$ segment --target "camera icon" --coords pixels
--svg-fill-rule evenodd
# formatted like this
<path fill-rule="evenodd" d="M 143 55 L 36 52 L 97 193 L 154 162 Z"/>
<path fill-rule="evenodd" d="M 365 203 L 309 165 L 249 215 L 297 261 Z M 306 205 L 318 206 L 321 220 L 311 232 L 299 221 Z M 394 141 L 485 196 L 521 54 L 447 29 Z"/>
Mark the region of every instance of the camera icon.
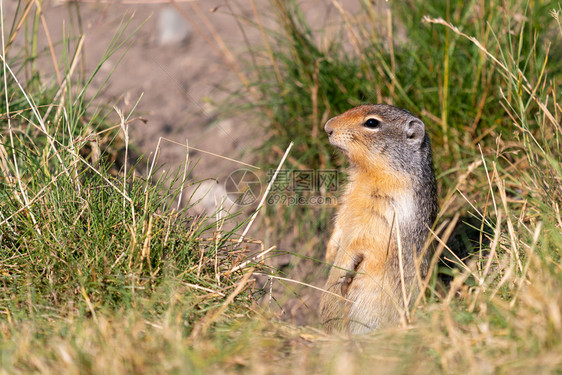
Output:
<path fill-rule="evenodd" d="M 232 172 L 225 180 L 225 190 L 229 199 L 239 205 L 249 205 L 257 201 L 261 194 L 262 185 L 260 179 L 254 172 L 248 169 L 239 169 Z"/>

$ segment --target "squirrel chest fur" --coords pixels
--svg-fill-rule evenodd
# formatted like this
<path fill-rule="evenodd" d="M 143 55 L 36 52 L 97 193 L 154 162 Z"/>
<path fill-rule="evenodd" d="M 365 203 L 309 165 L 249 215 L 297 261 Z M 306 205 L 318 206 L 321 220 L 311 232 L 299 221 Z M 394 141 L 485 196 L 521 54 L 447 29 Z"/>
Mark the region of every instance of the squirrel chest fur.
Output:
<path fill-rule="evenodd" d="M 389 105 L 364 105 L 350 110 L 329 120 L 325 126 L 330 142 L 344 154 L 350 163 L 348 184 L 341 198 L 341 204 L 336 216 L 334 230 L 328 245 L 326 259 L 332 266 L 325 289 L 331 293 L 324 293 L 320 305 L 321 318 L 327 330 L 359 334 L 388 325 L 396 324 L 405 314 L 418 293 L 420 282 L 427 274 L 430 255 L 424 245 L 437 211 L 437 192 L 432 163 L 430 146 L 423 122 L 406 111 Z"/>

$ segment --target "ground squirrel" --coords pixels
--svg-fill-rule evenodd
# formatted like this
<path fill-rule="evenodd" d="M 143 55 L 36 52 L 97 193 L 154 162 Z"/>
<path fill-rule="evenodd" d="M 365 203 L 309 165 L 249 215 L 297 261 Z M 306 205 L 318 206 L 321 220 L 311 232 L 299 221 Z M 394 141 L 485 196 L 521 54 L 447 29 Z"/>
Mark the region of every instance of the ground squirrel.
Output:
<path fill-rule="evenodd" d="M 424 244 L 437 213 L 437 190 L 433 169 L 430 145 L 423 122 L 407 111 L 390 105 L 361 105 L 329 120 L 325 126 L 331 144 L 343 152 L 350 163 L 348 183 L 342 197 L 335 221 L 335 229 L 327 247 L 326 261 L 332 265 L 325 289 L 331 293 L 324 293 L 320 305 L 321 318 L 327 330 L 360 334 L 388 325 L 396 324 L 417 295 L 421 279 L 427 274 L 431 251 L 424 251 Z"/>

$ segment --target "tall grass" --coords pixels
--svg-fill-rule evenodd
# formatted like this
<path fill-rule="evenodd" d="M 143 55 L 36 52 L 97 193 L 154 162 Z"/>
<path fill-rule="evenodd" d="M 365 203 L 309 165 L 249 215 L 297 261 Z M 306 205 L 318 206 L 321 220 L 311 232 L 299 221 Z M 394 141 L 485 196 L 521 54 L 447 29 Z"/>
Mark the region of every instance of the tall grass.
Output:
<path fill-rule="evenodd" d="M 327 40 L 322 30 L 314 32 L 295 1 L 273 1 L 279 28 L 267 33 L 274 50 L 261 52 L 258 65 L 252 65 L 255 86 L 262 96 L 255 105 L 266 108 L 268 138 L 262 149 L 265 163 L 286 141 L 295 141 L 296 154 L 291 167 L 297 169 L 342 167 L 342 160 L 333 153 L 320 128 L 328 118 L 360 103 L 385 102 L 409 109 L 423 119 L 431 137 L 440 192 L 441 212 L 437 223 L 438 251 L 457 265 L 451 270 L 436 266 L 453 277 L 449 285 L 440 285 L 435 278 L 417 305 L 411 328 L 378 333 L 362 340 L 358 349 L 334 353 L 321 348 L 317 353 L 320 363 L 294 352 L 293 360 L 311 363 L 309 370 L 335 371 L 341 365 L 359 373 L 378 363 L 382 372 L 433 373 L 529 372 L 536 367 L 546 373 L 558 371 L 562 365 L 561 346 L 562 314 L 560 254 L 562 246 L 562 223 L 560 212 L 562 198 L 560 77 L 562 73 L 560 59 L 560 8 L 549 2 L 393 2 L 382 12 L 370 2 L 361 2 L 362 11 L 355 15 L 346 12 L 336 0 L 331 3 L 341 16 L 342 28 L 335 38 Z M 275 206 L 269 208 L 302 238 L 323 237 L 330 233 L 330 209 L 319 214 L 313 208 Z M 451 234 L 462 230 L 474 231 L 463 245 L 464 257 L 453 259 L 456 249 L 447 248 Z M 323 247 L 301 249 L 298 253 L 322 257 Z M 381 345 L 392 347 L 393 358 L 379 355 Z M 334 346 L 353 345 L 354 340 L 330 344 Z M 466 224 L 451 232 L 457 220 Z"/>
<path fill-rule="evenodd" d="M 556 57 L 560 52 L 560 37 L 556 32 L 548 2 L 518 2 L 506 4 L 473 1 L 469 2 L 444 1 L 427 3 L 419 2 L 390 2 L 387 7 L 375 6 L 365 0 L 360 2 L 362 9 L 358 14 L 349 14 L 335 1 L 331 3 L 342 24 L 340 31 L 331 38 L 321 30 L 314 32 L 295 1 L 272 1 L 278 28 L 264 34 L 273 50 L 255 51 L 258 59 L 251 61 L 255 88 L 261 96 L 254 104 L 259 108 L 266 108 L 267 139 L 262 148 L 262 156 L 265 163 L 271 163 L 289 141 L 295 141 L 294 159 L 289 161 L 292 169 L 324 169 L 341 168 L 343 161 L 328 143 L 322 128 L 327 119 L 359 104 L 383 102 L 406 108 L 423 119 L 431 136 L 442 197 L 447 196 L 471 163 L 480 158 L 479 144 L 487 153 L 495 148 L 496 139 L 500 134 L 505 142 L 518 141 L 519 128 L 513 126 L 498 100 L 509 75 L 496 64 L 491 64 L 483 50 L 476 48 L 450 29 L 424 22 L 424 15 L 441 17 L 459 26 L 464 33 L 475 38 L 508 61 L 509 69 L 516 65 L 529 74 L 539 78 L 548 50 Z M 279 205 L 268 207 L 274 215 L 281 215 L 286 223 L 299 222 L 299 233 L 326 237 L 333 207 L 287 207 Z M 548 65 L 548 73 L 553 78 L 559 76 L 562 65 L 558 58 L 551 58 Z M 487 184 L 481 168 L 475 172 L 480 182 L 473 191 L 477 195 Z M 320 257 L 320 253 L 310 254 Z"/>
<path fill-rule="evenodd" d="M 101 104 L 98 98 L 104 87 L 92 92 L 89 86 L 102 64 L 112 56 L 123 54 L 133 39 L 135 31 L 129 28 L 129 20 L 125 18 L 91 76 L 80 76 L 76 70 L 83 52 L 83 36 L 62 41 L 62 55 L 54 57 L 62 70 L 42 81 L 34 65 L 41 53 L 35 48 L 25 49 L 25 60 L 15 46 L 3 52 L 0 72 L 2 101 L 0 158 L 0 372 L 93 372 L 97 373 L 155 371 L 160 365 L 158 348 L 175 340 L 194 340 L 216 326 L 224 327 L 247 315 L 253 302 L 251 272 L 255 263 L 247 260 L 238 272 L 232 269 L 244 261 L 248 250 L 259 249 L 259 242 L 239 239 L 236 234 L 241 220 L 235 223 L 230 215 L 191 216 L 188 211 L 195 202 L 188 202 L 182 210 L 176 199 L 187 185 L 192 184 L 188 159 L 180 170 L 157 177 L 154 163 L 158 150 L 146 160 L 148 173 L 141 177 L 129 158 L 128 127 L 135 119 L 132 114 Z M 24 31 L 35 43 L 40 38 L 36 20 L 43 16 L 36 4 L 26 4 L 32 11 L 16 13 L 14 24 L 22 24 L 3 39 L 4 45 Z M 170 369 L 199 367 L 194 359 L 192 365 L 165 365 Z M 182 347 L 177 345 L 170 352 L 182 353 Z M 158 338 L 150 339 L 152 330 L 158 332 Z M 227 224 L 233 229 L 223 231 Z"/>

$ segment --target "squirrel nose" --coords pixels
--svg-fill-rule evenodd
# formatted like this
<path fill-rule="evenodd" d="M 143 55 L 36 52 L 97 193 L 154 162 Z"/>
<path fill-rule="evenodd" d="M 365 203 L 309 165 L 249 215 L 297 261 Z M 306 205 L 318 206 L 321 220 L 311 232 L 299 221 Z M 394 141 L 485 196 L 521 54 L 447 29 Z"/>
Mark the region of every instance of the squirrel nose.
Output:
<path fill-rule="evenodd" d="M 330 124 L 331 120 L 330 120 L 328 121 L 327 121 L 324 127 L 324 129 L 328 135 L 329 136 L 331 136 L 333 134 L 334 130 Z"/>

